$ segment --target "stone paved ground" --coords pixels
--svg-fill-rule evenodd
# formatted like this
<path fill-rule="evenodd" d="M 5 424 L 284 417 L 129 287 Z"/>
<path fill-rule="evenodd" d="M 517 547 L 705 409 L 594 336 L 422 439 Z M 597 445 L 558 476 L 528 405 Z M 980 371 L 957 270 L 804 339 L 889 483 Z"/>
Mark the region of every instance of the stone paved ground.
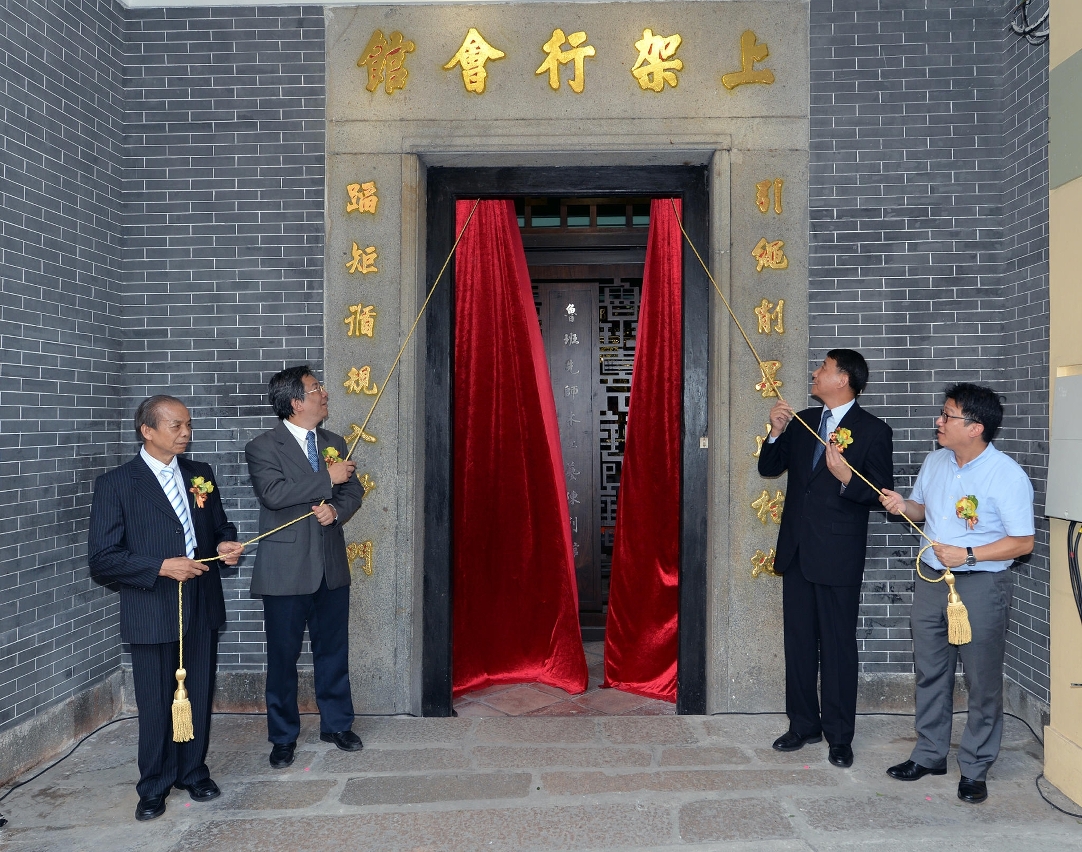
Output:
<path fill-rule="evenodd" d="M 594 850 L 978 850 L 1009 852 L 1082 850 L 1082 822 L 1057 813 L 1039 798 L 1033 782 L 1042 765 L 1042 748 L 1025 725 L 1008 717 L 1003 753 L 990 778 L 990 800 L 976 807 L 956 800 L 957 770 L 952 760 L 948 776 L 906 784 L 885 777 L 884 768 L 908 756 L 913 739 L 911 717 L 858 717 L 855 767 L 843 771 L 826 763 L 826 745 L 813 745 L 789 756 L 772 751 L 768 745 L 786 727 L 782 716 L 693 717 L 362 718 L 354 727 L 366 742 L 363 752 L 346 755 L 319 741 L 317 719 L 306 716 L 295 764 L 285 771 L 270 769 L 263 717 L 215 716 L 209 765 L 224 794 L 211 804 L 191 803 L 185 792 L 173 791 L 165 816 L 148 823 L 135 822 L 136 722 L 124 720 L 99 731 L 63 762 L 9 795 L 0 805 L 10 824 L 0 830 L 0 848 L 6 852 L 73 850 L 161 852 L 333 852 L 368 849 L 383 852 Z"/>

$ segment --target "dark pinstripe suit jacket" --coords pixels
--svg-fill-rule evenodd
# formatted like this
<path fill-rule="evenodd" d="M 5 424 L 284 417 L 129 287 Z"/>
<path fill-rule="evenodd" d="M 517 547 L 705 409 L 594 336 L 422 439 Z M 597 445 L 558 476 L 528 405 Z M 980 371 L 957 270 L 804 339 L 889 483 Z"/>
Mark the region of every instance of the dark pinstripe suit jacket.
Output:
<path fill-rule="evenodd" d="M 96 478 L 88 539 L 88 559 L 92 577 L 119 583 L 121 603 L 121 631 L 123 640 L 130 643 L 164 643 L 178 640 L 178 582 L 158 574 L 164 559 L 185 555 L 184 530 L 155 475 L 139 455 L 134 460 Z M 202 508 L 197 508 L 190 492 L 187 496 L 197 542 L 197 559 L 216 555 L 220 541 L 236 541 L 236 527 L 227 520 L 220 498 L 220 489 L 217 485 Z M 201 595 L 209 625 L 215 630 L 225 623 L 225 607 L 218 562 L 211 562 L 208 572 L 184 584 L 186 601 L 191 593 Z M 214 481 L 210 465 L 177 457 L 185 483 L 198 476 Z M 185 628 L 187 632 L 189 608 L 185 608 Z"/>

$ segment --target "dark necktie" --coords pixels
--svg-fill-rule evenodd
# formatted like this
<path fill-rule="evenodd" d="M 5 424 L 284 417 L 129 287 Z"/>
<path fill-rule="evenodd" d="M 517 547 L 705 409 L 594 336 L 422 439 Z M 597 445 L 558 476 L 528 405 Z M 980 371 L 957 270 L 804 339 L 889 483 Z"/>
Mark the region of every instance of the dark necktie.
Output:
<path fill-rule="evenodd" d="M 831 413 L 830 409 L 824 408 L 822 414 L 821 421 L 818 432 L 819 437 L 825 442 L 828 438 L 828 423 Z M 821 443 L 817 443 L 813 452 L 812 469 L 814 470 L 825 453 L 825 446 Z"/>
<path fill-rule="evenodd" d="M 319 466 L 316 445 L 316 440 L 314 431 L 309 431 L 307 435 L 307 451 L 308 459 L 312 467 L 313 471 L 319 471 Z"/>

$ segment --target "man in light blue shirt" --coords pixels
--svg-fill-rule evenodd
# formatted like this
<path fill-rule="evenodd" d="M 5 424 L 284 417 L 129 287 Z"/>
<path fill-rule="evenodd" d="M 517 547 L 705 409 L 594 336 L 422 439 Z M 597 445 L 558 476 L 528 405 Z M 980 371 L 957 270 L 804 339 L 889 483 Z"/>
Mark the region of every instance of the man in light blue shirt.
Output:
<path fill-rule="evenodd" d="M 958 654 L 962 659 L 969 690 L 967 723 L 960 742 L 958 760 L 961 773 L 957 797 L 972 804 L 987 799 L 986 775 L 999 753 L 1003 723 L 1003 664 L 1012 593 L 1010 564 L 1032 551 L 1034 542 L 1033 488 L 1021 466 L 990 444 L 1002 421 L 1003 409 L 998 395 L 993 390 L 968 383 L 947 388 L 943 408 L 935 424 L 940 449 L 926 457 L 908 501 L 892 490 L 883 490 L 880 501 L 893 514 L 904 513 L 915 522 L 924 521 L 924 531 L 936 544 L 925 552 L 921 562 L 939 576 L 948 566 L 956 577 L 956 588 L 968 610 L 974 639 L 961 647 L 948 644 L 945 587 L 916 579 L 911 617 L 916 677 L 916 730 L 918 738 L 910 759 L 887 770 L 897 780 L 914 781 L 928 774 L 945 775 L 951 734 L 954 684 Z"/>

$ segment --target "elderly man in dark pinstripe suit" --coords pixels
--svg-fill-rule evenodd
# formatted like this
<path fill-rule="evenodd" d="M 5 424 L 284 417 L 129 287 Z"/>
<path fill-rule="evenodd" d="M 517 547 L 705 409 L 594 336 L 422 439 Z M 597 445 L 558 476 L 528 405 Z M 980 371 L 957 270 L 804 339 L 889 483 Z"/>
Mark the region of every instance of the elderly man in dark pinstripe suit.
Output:
<path fill-rule="evenodd" d="M 210 465 L 181 458 L 193 434 L 188 408 L 175 397 L 160 395 L 145 400 L 137 409 L 134 426 L 144 445 L 136 458 L 96 479 L 88 540 L 88 560 L 92 576 L 119 586 L 121 635 L 131 646 L 132 672 L 139 713 L 139 770 L 137 820 L 150 820 L 163 814 L 170 788 L 186 789 L 193 801 L 209 801 L 221 794 L 206 765 L 218 632 L 225 620 L 224 598 L 217 562 L 196 562 L 219 554 L 225 564 L 236 565 L 244 546 L 236 542 L 236 527 L 227 520 L 221 501 Z M 184 743 L 173 743 L 171 710 L 179 655 L 178 583 L 183 583 L 184 601 L 183 613 L 185 684 L 191 702 L 195 739 Z"/>

